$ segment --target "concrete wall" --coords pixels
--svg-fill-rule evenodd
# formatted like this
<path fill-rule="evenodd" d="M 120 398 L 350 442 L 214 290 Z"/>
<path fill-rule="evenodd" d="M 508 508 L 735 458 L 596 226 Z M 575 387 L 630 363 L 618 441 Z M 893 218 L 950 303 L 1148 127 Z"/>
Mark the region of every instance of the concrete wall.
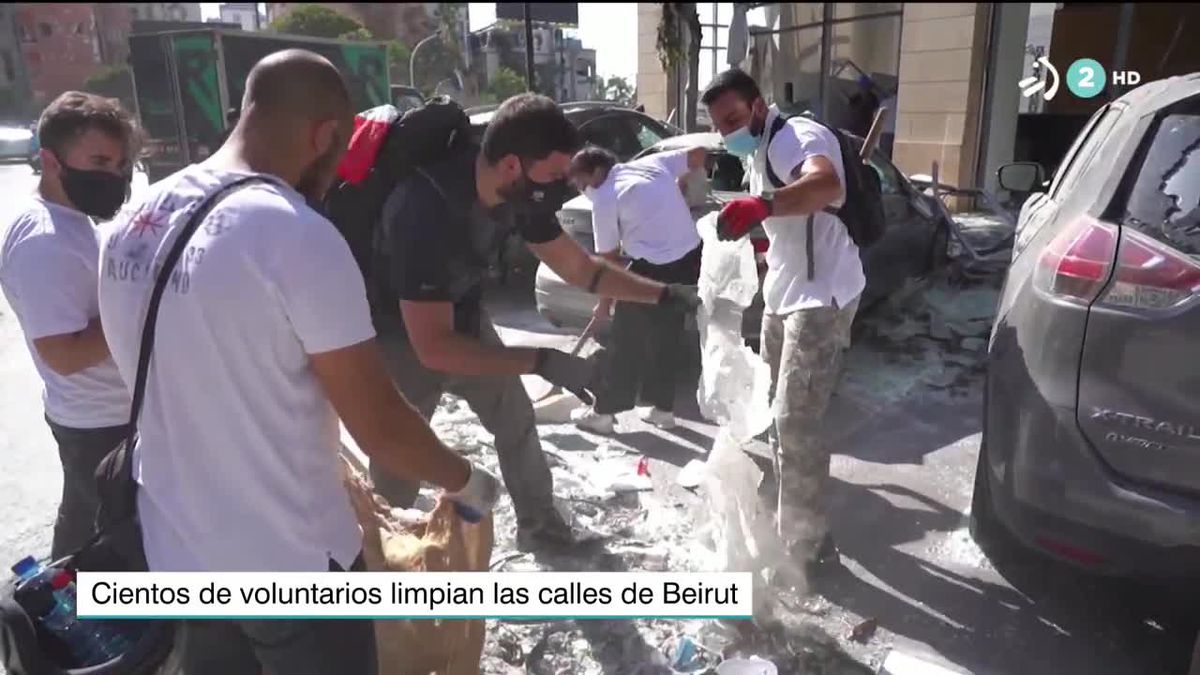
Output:
<path fill-rule="evenodd" d="M 904 6 L 900 59 L 898 112 L 893 160 L 905 173 L 929 173 L 933 161 L 939 161 L 943 183 L 967 186 L 974 184 L 980 106 L 986 63 L 987 5 L 969 3 L 913 4 Z"/>
<path fill-rule="evenodd" d="M 637 20 L 638 36 L 638 70 L 636 78 L 637 103 L 645 106 L 645 113 L 657 119 L 666 120 L 671 111 L 677 106 L 674 83 L 662 67 L 657 52 L 657 30 L 661 15 L 660 5 L 653 3 L 639 3 Z"/>
<path fill-rule="evenodd" d="M 1026 74 L 1022 69 L 1028 29 L 1030 22 L 1030 5 L 1026 3 L 999 3 L 997 7 L 996 24 L 988 74 L 988 109 L 984 118 L 986 133 L 984 140 L 983 159 L 977 179 L 987 189 L 995 193 L 999 188 L 996 172 L 1000 166 L 1013 160 L 1018 118 L 1022 99 L 1016 83 Z"/>

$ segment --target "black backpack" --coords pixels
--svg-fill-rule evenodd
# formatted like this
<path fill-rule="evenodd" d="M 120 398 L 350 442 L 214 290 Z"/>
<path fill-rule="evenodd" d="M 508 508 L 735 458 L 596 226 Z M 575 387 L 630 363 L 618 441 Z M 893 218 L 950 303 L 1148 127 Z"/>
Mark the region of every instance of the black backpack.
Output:
<path fill-rule="evenodd" d="M 363 275 L 371 304 L 374 308 L 379 288 L 373 272 L 376 265 L 380 222 L 384 205 L 397 183 L 420 167 L 443 158 L 470 139 L 470 122 L 461 105 L 446 97 L 435 97 L 421 107 L 408 110 L 391 124 L 368 176 L 361 182 L 354 184 L 343 181 L 329 190 L 323 204 L 324 213 L 346 240 Z"/>
<path fill-rule="evenodd" d="M 845 182 L 845 193 L 843 205 L 836 209 L 827 206 L 825 211 L 837 216 L 845 225 L 852 240 L 861 249 L 868 248 L 882 238 L 887 226 L 883 208 L 881 182 L 878 173 L 867 163 L 860 160 L 860 153 L 848 136 L 838 129 L 820 122 L 806 113 L 805 118 L 827 129 L 838 142 L 842 158 Z M 813 220 L 810 215 L 807 225 L 808 279 L 814 279 L 813 232 Z M 768 157 L 765 163 L 767 179 L 776 190 L 787 185 L 774 172 Z M 789 118 L 779 114 L 772 125 L 767 140 L 768 148 L 775 135 L 786 125 Z"/>

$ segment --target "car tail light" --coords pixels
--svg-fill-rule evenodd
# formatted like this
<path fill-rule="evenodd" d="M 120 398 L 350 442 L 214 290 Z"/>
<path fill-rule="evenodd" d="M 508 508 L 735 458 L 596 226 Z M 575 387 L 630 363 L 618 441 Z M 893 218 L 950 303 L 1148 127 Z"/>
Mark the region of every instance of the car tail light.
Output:
<path fill-rule="evenodd" d="M 1034 275 L 1034 285 L 1042 291 L 1065 301 L 1086 306 L 1096 299 L 1109 278 L 1116 255 L 1118 230 L 1115 226 L 1087 217 L 1069 225 L 1052 240 L 1040 257 Z"/>
<path fill-rule="evenodd" d="M 1126 226 L 1122 231 L 1113 282 L 1100 300 L 1104 305 L 1142 309 L 1163 309 L 1175 306 L 1195 295 L 1200 289 L 1200 265 L 1184 254 Z"/>

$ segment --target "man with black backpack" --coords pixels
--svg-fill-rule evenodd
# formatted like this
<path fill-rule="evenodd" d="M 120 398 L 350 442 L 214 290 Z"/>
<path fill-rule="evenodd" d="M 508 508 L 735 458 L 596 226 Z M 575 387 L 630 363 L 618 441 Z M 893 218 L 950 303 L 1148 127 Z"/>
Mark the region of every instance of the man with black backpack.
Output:
<path fill-rule="evenodd" d="M 377 180 L 390 189 L 372 233 L 355 232 L 353 213 L 372 208 L 367 193 L 343 184 L 328 202 L 332 218 L 358 251 L 371 294 L 375 323 L 391 375 L 408 400 L 429 418 L 445 391 L 463 397 L 494 437 L 502 475 L 511 495 L 518 520 L 518 546 L 527 549 L 573 544 L 575 535 L 554 506 L 551 475 L 538 437 L 531 403 L 518 376 L 532 372 L 592 403 L 596 376 L 592 362 L 556 350 L 508 347 L 500 340 L 482 305 L 483 282 L 495 250 L 514 229 L 537 256 L 568 282 L 601 296 L 677 309 L 694 309 L 698 302 L 694 288 L 649 281 L 592 255 L 562 231 L 555 216 L 568 193 L 566 178 L 572 156 L 582 144 L 578 132 L 551 99 L 533 94 L 520 94 L 499 106 L 478 147 L 471 141 L 466 117 L 449 103 L 435 101 L 396 120 L 375 111 L 360 116 L 356 138 L 379 147 L 369 172 L 363 171 L 371 152 L 358 152 L 355 140 L 339 172 L 348 184 L 357 174 L 366 186 Z M 371 467 L 376 490 L 394 506 L 411 505 L 418 486 L 381 467 Z M 371 124 L 387 125 L 386 140 L 372 139 Z"/>
<path fill-rule="evenodd" d="M 748 160 L 751 195 L 725 204 L 718 218 L 718 236 L 724 240 L 741 238 L 761 223 L 769 239 L 763 295 L 762 355 L 771 367 L 774 422 L 772 432 L 778 493 L 776 527 L 791 556 L 811 573 L 839 558 L 827 527 L 824 502 L 829 480 L 830 454 L 821 439 L 822 421 L 839 374 L 843 351 L 849 346 L 850 329 L 865 281 L 857 240 L 867 244 L 882 230 L 881 212 L 869 200 L 878 200 L 878 181 L 855 194 L 861 182 L 855 155 L 839 133 L 807 117 L 783 118 L 776 106 L 767 106 L 754 79 L 736 68 L 717 75 L 701 97 L 729 152 Z M 850 223 L 863 226 L 864 235 L 856 237 Z"/>

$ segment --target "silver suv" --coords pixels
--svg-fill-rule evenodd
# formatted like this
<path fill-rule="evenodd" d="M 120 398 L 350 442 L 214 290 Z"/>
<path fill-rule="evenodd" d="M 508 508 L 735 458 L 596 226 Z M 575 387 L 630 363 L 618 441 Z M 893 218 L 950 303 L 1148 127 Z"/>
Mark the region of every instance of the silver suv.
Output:
<path fill-rule="evenodd" d="M 1018 543 L 1093 570 L 1136 577 L 1200 579 L 1200 361 L 1195 340 L 1200 339 L 1200 73 L 1149 83 L 1102 107 L 1087 123 L 1047 188 L 1036 165 L 1019 164 L 1002 167 L 999 180 L 1007 190 L 1037 192 L 1024 204 L 1019 219 L 1012 262 L 1002 290 L 990 341 L 983 430 L 972 509 L 972 530 L 984 548 L 996 552 L 1006 544 Z"/>

